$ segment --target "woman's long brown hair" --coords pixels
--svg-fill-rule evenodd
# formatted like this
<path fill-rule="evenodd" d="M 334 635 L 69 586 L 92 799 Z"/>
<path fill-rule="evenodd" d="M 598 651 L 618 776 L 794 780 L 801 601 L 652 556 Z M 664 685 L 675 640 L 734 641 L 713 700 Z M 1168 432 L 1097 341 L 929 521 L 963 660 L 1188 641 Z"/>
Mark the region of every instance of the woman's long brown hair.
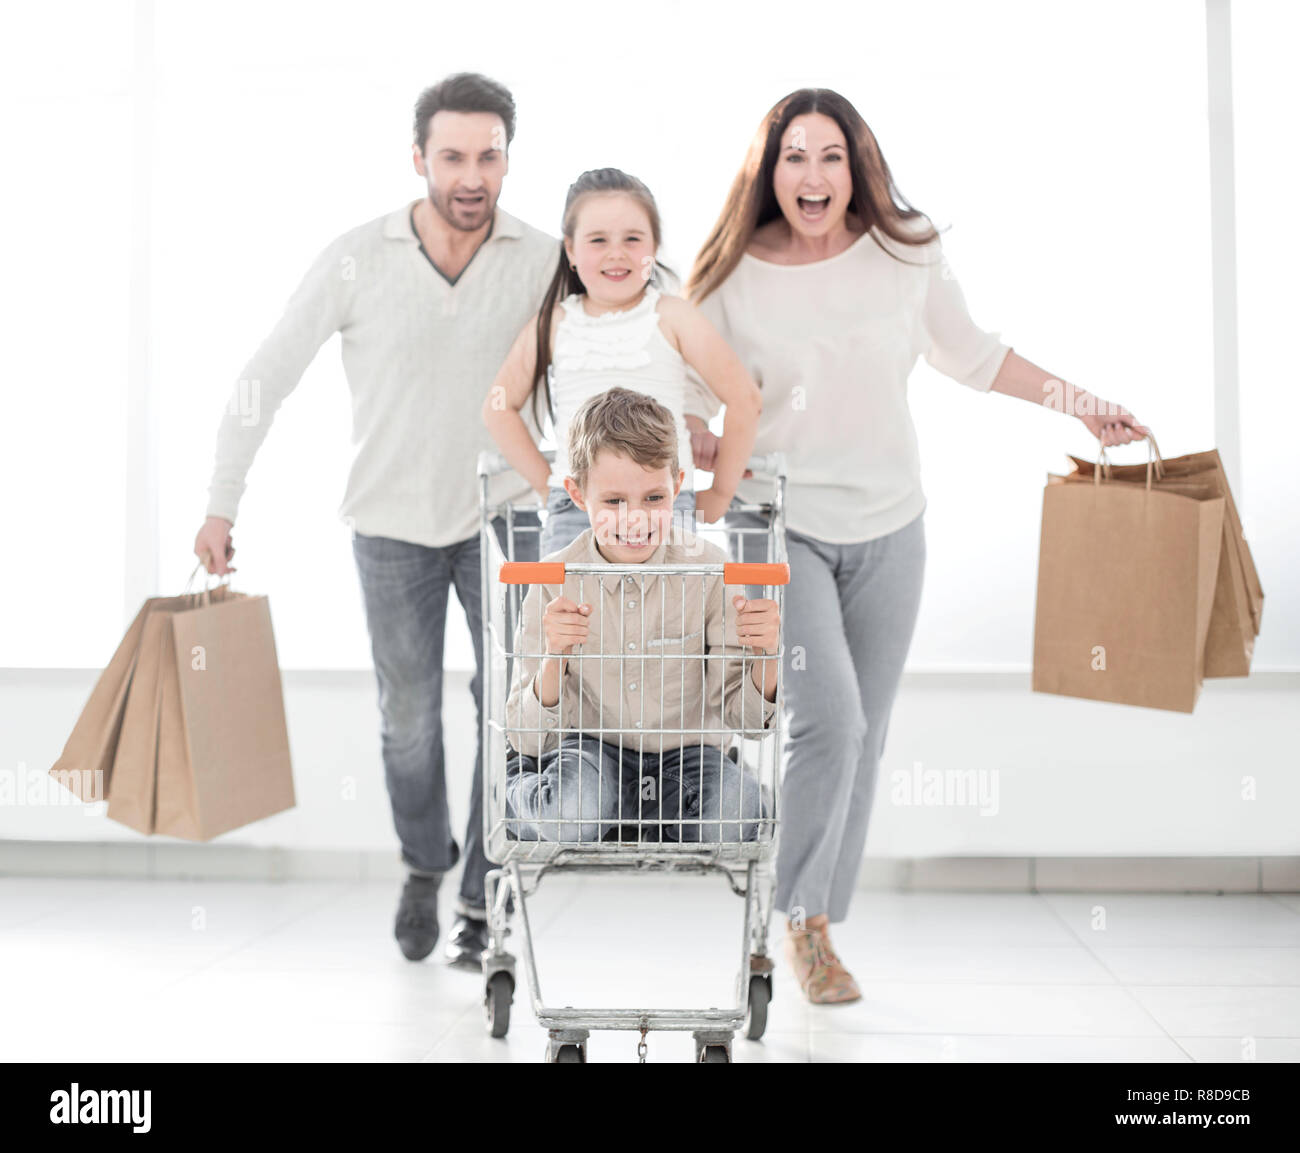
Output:
<path fill-rule="evenodd" d="M 586 295 L 586 289 L 576 270 L 571 267 L 561 239 L 558 263 L 539 310 L 536 329 L 536 360 L 532 396 L 532 412 L 539 428 L 543 426 L 538 411 L 539 394 L 544 398 L 547 411 L 554 420 L 554 408 L 549 385 L 549 370 L 553 354 L 550 338 L 554 310 L 560 301 L 571 295 Z M 652 194 L 642 181 L 613 167 L 584 172 L 568 189 L 562 220 L 562 237 L 573 240 L 580 203 L 584 196 L 595 193 L 624 193 L 636 199 L 646 210 L 656 251 L 662 244 L 662 232 L 659 212 Z M 651 272 L 650 283 L 657 285 L 668 268 L 656 260 Z"/>
<path fill-rule="evenodd" d="M 847 211 L 855 215 L 882 250 L 889 252 L 874 234 L 873 229 L 904 245 L 922 246 L 939 235 L 924 213 L 912 206 L 899 191 L 870 127 L 849 101 L 832 89 L 806 88 L 790 93 L 768 111 L 752 140 L 744 162 L 729 191 L 722 213 L 697 257 L 686 286 L 687 298 L 697 304 L 720 286 L 735 269 L 757 228 L 782 215 L 773 187 L 773 176 L 783 135 L 794 117 L 819 112 L 836 120 L 846 140 L 853 191 Z M 906 222 L 921 219 L 929 226 L 923 230 L 909 228 Z"/>

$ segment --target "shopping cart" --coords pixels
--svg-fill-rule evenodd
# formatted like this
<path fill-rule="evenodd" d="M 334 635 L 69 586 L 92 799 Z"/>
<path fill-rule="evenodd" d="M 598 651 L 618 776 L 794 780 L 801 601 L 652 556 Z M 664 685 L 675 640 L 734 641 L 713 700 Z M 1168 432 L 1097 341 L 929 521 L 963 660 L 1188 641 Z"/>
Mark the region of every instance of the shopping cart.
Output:
<path fill-rule="evenodd" d="M 690 727 L 627 722 L 662 750 L 714 744 L 759 786 L 764 807 L 731 813 L 725 800 L 710 815 L 685 816 L 679 799 L 677 813 L 637 802 L 637 812 L 622 805 L 601 839 L 584 839 L 578 825 L 566 818 L 551 823 L 550 836 L 525 831 L 526 823 L 507 815 L 506 786 L 514 752 L 507 731 L 519 733 L 519 718 L 505 715 L 513 662 L 545 654 L 514 651 L 517 627 L 529 585 L 563 586 L 590 603 L 615 581 L 621 609 L 638 607 L 644 625 L 647 598 L 661 607 L 661 622 L 668 621 L 671 598 L 680 598 L 679 624 L 684 639 L 688 610 L 703 603 L 705 585 L 744 586 L 748 597 L 770 596 L 780 607 L 787 578 L 784 529 L 784 460 L 780 453 L 752 459 L 749 467 L 755 478 L 771 484 L 771 501 L 744 505 L 744 511 L 770 513 L 763 528 L 700 527 L 699 537 L 729 544 L 728 557 L 745 556 L 746 563 L 665 565 L 514 561 L 516 505 L 491 500 L 489 480 L 509 467 L 498 454 L 484 453 L 479 460 L 483 625 L 484 840 L 487 858 L 499 866 L 486 875 L 486 897 L 490 943 L 483 955 L 486 1021 L 492 1037 L 506 1036 L 516 981 L 516 958 L 505 949 L 512 909 L 519 914 L 533 1013 L 549 1034 L 546 1058 L 551 1063 L 585 1062 L 590 1030 L 632 1030 L 640 1033 L 639 1054 L 644 1061 L 649 1030 L 692 1031 L 697 1061 L 729 1062 L 735 1032 L 757 1040 L 765 1031 L 773 965 L 767 950 L 777 829 L 778 766 L 781 762 L 780 673 L 775 714 L 764 728 L 761 717 L 741 713 L 740 725 L 726 727 L 726 663 L 740 664 L 746 678 L 756 657 L 748 649 L 687 655 L 686 644 L 653 652 L 656 642 L 643 631 L 641 652 L 591 655 L 580 645 L 568 659 L 581 680 L 583 662 L 616 661 L 621 678 L 658 684 L 661 703 L 672 698 L 672 683 L 691 674 L 706 677 L 711 662 L 722 662 L 723 716 L 702 718 Z M 546 873 L 557 869 L 624 873 L 667 872 L 719 873 L 745 904 L 734 1006 L 708 1009 L 555 1007 L 542 1000 L 527 905 Z M 581 733 L 595 744 L 607 733 L 562 712 L 555 740 Z M 721 597 L 730 635 L 735 611 L 726 593 Z M 491 522 L 505 523 L 504 551 Z M 545 598 L 541 596 L 528 612 L 543 612 Z M 671 646 L 673 632 L 664 624 L 664 643 Z"/>

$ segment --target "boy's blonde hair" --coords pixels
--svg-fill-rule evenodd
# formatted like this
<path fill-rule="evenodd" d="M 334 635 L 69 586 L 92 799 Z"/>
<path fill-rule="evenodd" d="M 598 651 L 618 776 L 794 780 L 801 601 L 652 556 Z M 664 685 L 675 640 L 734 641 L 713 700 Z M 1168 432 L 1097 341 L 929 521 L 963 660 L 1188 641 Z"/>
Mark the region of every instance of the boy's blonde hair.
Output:
<path fill-rule="evenodd" d="M 679 466 L 677 427 L 671 412 L 649 396 L 624 388 L 616 387 L 587 400 L 576 413 L 569 426 L 568 464 L 570 473 L 581 490 L 586 488 L 588 472 L 599 452 L 606 448 L 627 457 L 646 468 L 669 467 L 675 484 Z"/>

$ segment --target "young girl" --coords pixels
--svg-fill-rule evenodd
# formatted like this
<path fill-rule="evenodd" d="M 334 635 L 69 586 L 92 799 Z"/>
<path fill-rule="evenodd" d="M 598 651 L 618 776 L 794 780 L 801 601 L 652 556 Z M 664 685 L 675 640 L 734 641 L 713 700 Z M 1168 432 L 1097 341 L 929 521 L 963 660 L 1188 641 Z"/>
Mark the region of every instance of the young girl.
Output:
<path fill-rule="evenodd" d="M 563 219 L 563 239 L 558 265 L 539 312 L 519 334 L 484 404 L 483 414 L 490 433 L 512 467 L 530 482 L 549 510 L 540 545 L 543 556 L 567 545 L 589 525 L 587 514 L 575 507 L 565 488 L 569 421 L 587 399 L 618 385 L 650 396 L 672 412 L 677 428 L 679 456 L 687 475 L 674 506 L 676 515 L 712 524 L 727 510 L 752 449 L 761 405 L 759 390 L 730 347 L 692 304 L 659 291 L 656 254 L 661 240 L 660 217 L 652 195 L 642 182 L 614 168 L 585 171 L 568 190 Z M 714 464 L 712 489 L 693 492 L 691 440 L 684 417 L 688 364 L 726 406 L 723 432 Z M 551 419 L 556 447 L 555 467 L 547 464 L 519 413 L 530 399 L 536 416 L 540 394 Z"/>

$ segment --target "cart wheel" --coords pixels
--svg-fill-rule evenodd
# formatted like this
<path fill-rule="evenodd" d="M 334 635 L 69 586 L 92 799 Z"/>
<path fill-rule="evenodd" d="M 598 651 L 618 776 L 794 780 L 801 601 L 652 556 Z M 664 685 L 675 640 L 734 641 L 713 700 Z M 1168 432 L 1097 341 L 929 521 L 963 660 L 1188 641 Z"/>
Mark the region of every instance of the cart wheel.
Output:
<path fill-rule="evenodd" d="M 505 1037 L 508 1031 L 514 983 L 508 972 L 496 972 L 487 981 L 485 996 L 485 1013 L 490 1035 L 495 1038 Z"/>
<path fill-rule="evenodd" d="M 749 1009 L 746 1027 L 746 1037 L 751 1040 L 759 1040 L 763 1035 L 767 1026 L 768 1007 L 772 996 L 771 978 L 765 975 L 757 974 L 751 976 L 749 988 Z"/>
<path fill-rule="evenodd" d="M 699 1063 L 731 1063 L 731 1057 L 726 1045 L 707 1045 L 702 1048 L 699 1059 Z"/>
<path fill-rule="evenodd" d="M 586 1063 L 585 1047 L 574 1044 L 563 1044 L 556 1051 L 552 1063 Z"/>

